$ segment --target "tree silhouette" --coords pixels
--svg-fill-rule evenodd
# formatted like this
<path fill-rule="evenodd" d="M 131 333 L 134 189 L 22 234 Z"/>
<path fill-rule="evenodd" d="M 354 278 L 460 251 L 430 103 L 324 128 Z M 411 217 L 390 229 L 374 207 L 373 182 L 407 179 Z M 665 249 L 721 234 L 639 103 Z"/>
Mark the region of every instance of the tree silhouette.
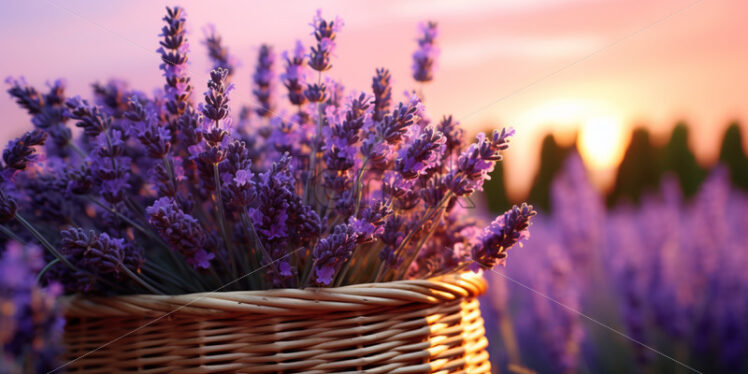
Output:
<path fill-rule="evenodd" d="M 729 126 L 725 132 L 722 142 L 719 159 L 720 163 L 726 165 L 729 170 L 731 179 L 734 185 L 742 189 L 748 190 L 748 158 L 744 149 L 743 150 L 742 133 L 739 124 L 736 121 Z"/>
<path fill-rule="evenodd" d="M 622 161 L 617 172 L 616 179 L 613 189 L 606 200 L 609 206 L 625 201 L 639 203 L 643 192 L 655 189 L 659 184 L 659 176 L 656 150 L 652 144 L 650 138 L 650 134 L 648 130 L 644 128 L 637 128 L 632 133 L 631 140 L 626 150 Z"/>
<path fill-rule="evenodd" d="M 669 140 L 666 145 L 659 150 L 660 169 L 658 173 L 658 180 L 665 173 L 669 172 L 676 175 L 680 183 L 681 189 L 686 197 L 693 196 L 698 191 L 701 184 L 706 176 L 706 171 L 698 164 L 694 155 L 689 147 L 688 140 L 689 130 L 685 123 L 679 122 L 673 129 Z"/>

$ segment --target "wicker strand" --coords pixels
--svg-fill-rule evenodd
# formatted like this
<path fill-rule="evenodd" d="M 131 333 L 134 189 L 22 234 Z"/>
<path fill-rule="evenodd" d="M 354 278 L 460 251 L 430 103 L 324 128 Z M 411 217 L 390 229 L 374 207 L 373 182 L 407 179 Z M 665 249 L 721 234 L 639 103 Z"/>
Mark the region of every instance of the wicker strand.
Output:
<path fill-rule="evenodd" d="M 490 373 L 487 345 L 477 297 L 485 291 L 486 284 L 478 275 L 467 273 L 430 280 L 417 280 L 355 285 L 328 289 L 291 289 L 192 294 L 171 296 L 147 295 L 89 298 L 75 297 L 65 300 L 67 323 L 65 335 L 68 360 L 74 360 L 66 369 L 72 372 L 105 373 L 135 371 L 147 373 L 177 372 L 192 373 L 225 372 L 260 373 L 329 373 L 336 372 L 397 373 Z M 92 351 L 117 338 L 116 342 L 96 351 Z M 122 336 L 136 329 L 138 333 Z"/>

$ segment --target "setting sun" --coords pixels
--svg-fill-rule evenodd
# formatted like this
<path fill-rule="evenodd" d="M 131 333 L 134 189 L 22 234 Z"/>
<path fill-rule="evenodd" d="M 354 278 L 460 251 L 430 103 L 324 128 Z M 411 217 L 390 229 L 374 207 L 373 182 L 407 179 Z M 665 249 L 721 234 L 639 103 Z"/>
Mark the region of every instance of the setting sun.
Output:
<path fill-rule="evenodd" d="M 591 118 L 582 125 L 579 135 L 578 144 L 581 155 L 587 165 L 591 168 L 600 170 L 612 168 L 619 163 L 623 155 L 624 145 L 624 130 L 620 119 L 612 116 L 601 116 Z"/>

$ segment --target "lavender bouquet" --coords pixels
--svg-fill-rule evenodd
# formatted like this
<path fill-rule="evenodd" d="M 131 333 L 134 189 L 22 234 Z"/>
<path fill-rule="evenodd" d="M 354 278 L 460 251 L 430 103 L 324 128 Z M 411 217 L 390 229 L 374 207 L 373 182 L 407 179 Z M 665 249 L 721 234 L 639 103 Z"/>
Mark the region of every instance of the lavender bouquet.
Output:
<path fill-rule="evenodd" d="M 307 48 L 301 41 L 278 58 L 269 44 L 260 48 L 251 91 L 256 100 L 233 115 L 229 106 L 236 61 L 212 27 L 203 41 L 214 64 L 204 97 L 197 104 L 188 70 L 189 49 L 183 8 L 167 8 L 158 51 L 162 58 L 163 89 L 149 96 L 119 81 L 93 84 L 94 101 L 66 96 L 64 82 L 55 80 L 44 93 L 20 79 L 8 78 L 8 92 L 31 117 L 35 129 L 10 142 L 3 153 L 0 189 L 0 227 L 5 237 L 40 243 L 46 250 L 47 263 L 39 277 L 45 282 L 61 282 L 66 293 L 125 294 L 141 293 L 174 294 L 194 292 L 340 285 L 433 277 L 469 269 L 491 268 L 504 262 L 507 250 L 527 236 L 533 207 L 525 204 L 513 208 L 482 229 L 457 202 L 480 190 L 515 132 L 511 128 L 479 135 L 467 145 L 457 121 L 448 116 L 432 123 L 423 106 L 422 85 L 432 80 L 438 54 L 437 23 L 424 23 L 413 60 L 413 78 L 422 87 L 406 94 L 402 101 L 394 104 L 388 69 L 376 69 L 370 92 L 354 92 L 328 77 L 343 20 L 327 20 L 318 12 L 312 21 L 312 45 Z M 283 88 L 287 101 L 279 99 L 278 88 Z M 274 75 L 278 62 L 283 64 L 281 75 Z M 82 130 L 75 138 L 69 124 Z"/>

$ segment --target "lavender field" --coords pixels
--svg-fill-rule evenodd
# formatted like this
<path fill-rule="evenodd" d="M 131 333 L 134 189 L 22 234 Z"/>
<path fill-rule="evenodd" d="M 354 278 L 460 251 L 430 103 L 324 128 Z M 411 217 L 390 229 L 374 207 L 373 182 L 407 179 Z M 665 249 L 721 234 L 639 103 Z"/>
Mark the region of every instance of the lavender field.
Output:
<path fill-rule="evenodd" d="M 735 373 L 748 371 L 745 352 L 748 348 L 748 204 L 748 194 L 732 185 L 726 169 L 719 167 L 712 171 L 696 196 L 686 201 L 674 176 L 664 180 L 660 191 L 646 195 L 640 205 L 624 205 L 606 211 L 602 196 L 592 187 L 580 157 L 572 153 L 552 185 L 551 203 L 553 214 L 539 215 L 523 248 L 512 253 L 505 269 L 486 272 L 492 288 L 483 299 L 493 358 L 498 367 L 517 372 L 603 372 L 607 373 L 648 372 L 707 372 Z"/>

